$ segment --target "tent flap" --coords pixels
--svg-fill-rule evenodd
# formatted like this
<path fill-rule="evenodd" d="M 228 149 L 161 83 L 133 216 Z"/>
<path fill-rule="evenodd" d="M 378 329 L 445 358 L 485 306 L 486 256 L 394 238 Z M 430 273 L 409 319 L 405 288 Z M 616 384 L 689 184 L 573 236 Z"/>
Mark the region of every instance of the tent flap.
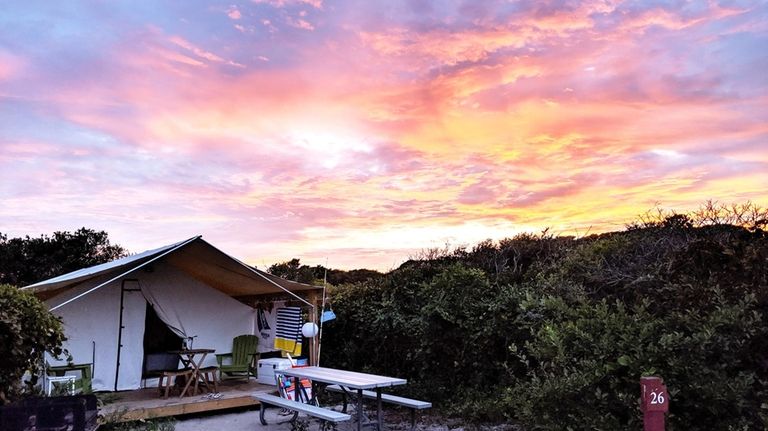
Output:
<path fill-rule="evenodd" d="M 179 304 L 181 304 L 179 300 L 174 300 L 175 289 L 163 289 L 161 285 L 154 280 L 146 280 L 140 284 L 141 291 L 147 301 L 153 308 L 158 317 L 167 325 L 170 330 L 183 339 L 189 338 L 189 336 L 184 328 L 184 324 L 180 313 L 178 309 Z"/>

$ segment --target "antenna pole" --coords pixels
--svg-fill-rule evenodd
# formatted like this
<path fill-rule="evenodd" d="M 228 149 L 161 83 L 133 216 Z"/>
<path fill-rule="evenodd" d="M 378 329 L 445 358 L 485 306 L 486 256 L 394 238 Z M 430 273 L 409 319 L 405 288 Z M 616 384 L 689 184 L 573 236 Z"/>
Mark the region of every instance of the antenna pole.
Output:
<path fill-rule="evenodd" d="M 323 325 L 323 320 L 322 315 L 325 311 L 326 297 L 327 274 L 328 268 L 328 259 L 326 256 L 326 264 L 324 270 L 323 288 L 322 299 L 322 304 L 321 309 L 319 315 L 320 323 L 320 327 L 318 337 L 318 341 L 317 360 L 316 362 L 319 367 L 320 363 L 320 356 L 322 343 Z"/>

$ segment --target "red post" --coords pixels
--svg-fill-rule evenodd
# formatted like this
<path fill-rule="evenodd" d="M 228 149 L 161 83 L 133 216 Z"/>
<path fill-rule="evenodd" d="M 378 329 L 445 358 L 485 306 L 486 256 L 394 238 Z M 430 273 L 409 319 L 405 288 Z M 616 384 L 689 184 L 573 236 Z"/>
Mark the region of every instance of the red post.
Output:
<path fill-rule="evenodd" d="M 665 414 L 669 409 L 669 397 L 667 389 L 660 377 L 643 377 L 640 379 L 641 391 L 641 410 L 643 411 L 644 431 L 665 431 Z"/>

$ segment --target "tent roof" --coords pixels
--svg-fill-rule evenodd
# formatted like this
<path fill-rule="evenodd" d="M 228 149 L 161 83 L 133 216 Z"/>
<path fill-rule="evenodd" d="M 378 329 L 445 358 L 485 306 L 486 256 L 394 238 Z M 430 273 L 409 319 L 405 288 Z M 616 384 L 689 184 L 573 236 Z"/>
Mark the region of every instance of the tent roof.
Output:
<path fill-rule="evenodd" d="M 276 293 L 319 290 L 320 287 L 286 280 L 251 267 L 215 247 L 198 236 L 177 243 L 122 258 L 106 263 L 78 270 L 24 287 L 23 289 L 48 298 L 56 295 L 62 291 L 76 286 L 83 282 L 99 277 L 117 276 L 144 266 L 144 270 L 151 271 L 153 260 L 166 262 L 230 296 L 237 297 Z"/>

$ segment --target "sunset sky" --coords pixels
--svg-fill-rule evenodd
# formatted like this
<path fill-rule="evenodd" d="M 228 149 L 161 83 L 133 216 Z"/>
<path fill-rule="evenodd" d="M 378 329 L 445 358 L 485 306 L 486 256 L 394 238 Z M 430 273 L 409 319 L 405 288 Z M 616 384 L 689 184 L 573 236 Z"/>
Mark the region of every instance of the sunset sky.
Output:
<path fill-rule="evenodd" d="M 706 201 L 768 203 L 768 1 L 391 1 L 265 0 L 241 1 L 21 1 L 0 3 L 0 231 L 12 237 L 87 227 L 107 231 L 113 241 L 136 253 L 200 234 L 215 246 L 261 268 L 296 256 L 306 263 L 333 267 L 390 269 L 422 249 L 467 244 L 550 228 L 553 233 L 570 234 L 615 230 L 656 205 L 685 212 Z"/>

